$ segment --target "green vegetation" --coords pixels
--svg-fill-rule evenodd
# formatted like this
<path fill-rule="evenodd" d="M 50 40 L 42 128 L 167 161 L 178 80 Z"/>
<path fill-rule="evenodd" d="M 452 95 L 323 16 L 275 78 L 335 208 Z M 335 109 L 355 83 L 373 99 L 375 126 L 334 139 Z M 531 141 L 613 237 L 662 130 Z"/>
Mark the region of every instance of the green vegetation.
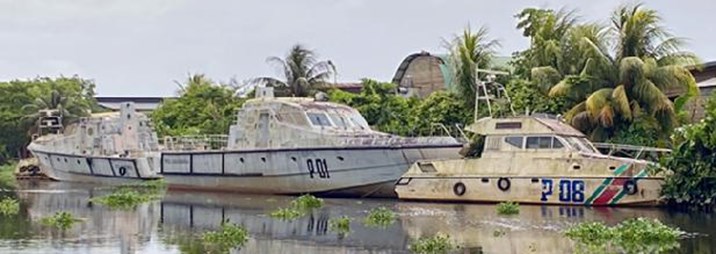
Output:
<path fill-rule="evenodd" d="M 275 93 L 279 96 L 290 96 L 305 97 L 313 94 L 316 90 L 325 86 L 327 82 L 336 74 L 336 69 L 331 61 L 316 61 L 316 53 L 299 44 L 293 46 L 288 54 L 282 59 L 278 57 L 269 57 L 266 61 L 279 68 L 280 73 L 283 75 L 283 80 L 270 77 L 263 77 L 255 78 L 252 83 L 268 85 L 276 88 Z"/>
<path fill-rule="evenodd" d="M 0 165 L 0 189 L 7 188 L 11 188 L 16 186 L 16 178 L 14 174 L 15 170 L 17 166 L 17 163 L 13 162 L 14 163 L 9 163 L 4 165 Z"/>
<path fill-rule="evenodd" d="M 293 220 L 300 217 L 304 215 L 306 213 L 302 210 L 301 210 L 291 207 L 287 208 L 280 208 L 276 210 L 271 212 L 270 215 L 271 217 L 278 218 L 284 220 Z"/>
<path fill-rule="evenodd" d="M 379 227 L 386 227 L 390 225 L 394 222 L 396 218 L 396 214 L 392 211 L 384 207 L 379 207 L 371 210 L 368 215 L 364 220 L 364 224 L 368 226 Z"/>
<path fill-rule="evenodd" d="M 432 237 L 427 237 L 421 238 L 415 241 L 410 244 L 409 249 L 414 253 L 432 253 L 430 254 L 439 253 L 447 253 L 456 249 L 455 245 L 453 243 L 450 239 L 448 235 L 439 233 Z"/>
<path fill-rule="evenodd" d="M 333 218 L 329 220 L 329 226 L 330 230 L 336 232 L 340 235 L 342 236 L 347 235 L 350 231 L 350 218 L 346 216 L 341 216 L 343 217 Z"/>
<path fill-rule="evenodd" d="M 491 67 L 491 61 L 494 56 L 496 48 L 500 46 L 499 42 L 495 40 L 489 39 L 488 30 L 486 27 L 481 27 L 475 32 L 469 27 L 463 30 L 462 34 L 454 36 L 453 40 L 447 46 L 450 52 L 449 60 L 449 64 L 453 70 L 455 90 L 469 110 L 467 112 L 472 112 L 475 102 L 475 98 L 478 76 L 477 69 L 487 69 Z M 480 78 L 485 77 L 480 74 Z"/>
<path fill-rule="evenodd" d="M 203 75 L 199 74 L 188 77 L 186 84 L 180 86 L 179 97 L 175 99 L 170 99 L 163 101 L 161 105 L 151 113 L 151 117 L 158 136 L 174 136 L 193 135 L 216 134 L 224 134 L 228 133 L 230 124 L 235 120 L 235 110 L 243 104 L 243 100 L 236 97 L 234 89 L 227 85 L 217 84 Z"/>
<path fill-rule="evenodd" d="M 4 216 L 8 216 L 18 214 L 20 209 L 20 207 L 19 202 L 15 199 L 8 197 L 4 197 L 0 202 L 0 215 Z"/>
<path fill-rule="evenodd" d="M 0 82 L 0 130 L 4 130 L 0 134 L 0 165 L 4 164 L 9 160 L 18 158 L 28 155 L 25 146 L 29 143 L 31 135 L 37 131 L 36 124 L 38 109 L 56 109 L 63 113 L 63 122 L 66 124 L 82 116 L 86 116 L 91 109 L 98 109 L 94 96 L 94 82 L 76 77 L 38 78 L 26 80 L 15 80 L 7 82 Z"/>
<path fill-rule="evenodd" d="M 121 186 L 108 195 L 94 198 L 90 201 L 102 204 L 114 209 L 118 209 L 127 210 L 135 208 L 139 204 L 158 199 L 160 199 L 166 187 L 166 184 L 163 179 L 158 180 L 153 180 L 135 184 L 127 184 Z"/>
<path fill-rule="evenodd" d="M 284 220 L 293 220 L 302 216 L 309 212 L 313 209 L 322 207 L 324 201 L 309 194 L 305 194 L 291 201 L 291 206 L 287 208 L 280 208 L 268 214 L 272 217 L 277 218 Z"/>
<path fill-rule="evenodd" d="M 514 202 L 509 201 L 511 202 L 502 202 L 498 204 L 497 203 L 496 209 L 499 215 L 514 215 L 519 213 L 519 204 Z"/>
<path fill-rule="evenodd" d="M 292 201 L 291 203 L 293 208 L 304 210 L 308 209 L 319 208 L 323 206 L 323 200 L 319 198 L 317 198 L 309 194 L 305 194 L 305 195 L 300 196 Z"/>
<path fill-rule="evenodd" d="M 664 173 L 669 175 L 665 180 L 662 192 L 667 199 L 674 205 L 701 208 L 712 208 L 716 200 L 716 93 L 708 99 L 705 112 L 706 118 L 700 122 L 678 128 L 672 136 L 672 141 L 675 145 L 672 153 L 665 157 L 661 163 Z"/>
<path fill-rule="evenodd" d="M 220 230 L 216 231 L 205 232 L 201 237 L 206 249 L 209 253 L 229 253 L 231 249 L 242 247 L 248 241 L 249 235 L 248 231 L 243 227 L 235 224 L 231 224 L 227 221 L 223 221 Z"/>
<path fill-rule="evenodd" d="M 616 251 L 630 253 L 663 253 L 679 247 L 678 240 L 685 234 L 680 229 L 667 226 L 657 220 L 653 220 L 644 218 L 637 218 L 624 221 L 614 227 L 610 227 L 601 222 L 589 222 L 581 223 L 568 229 L 565 233 L 566 236 L 577 243 L 580 250 L 592 253 L 603 253 Z"/>
<path fill-rule="evenodd" d="M 629 129 L 635 121 L 656 123 L 641 126 L 649 128 L 629 130 L 645 137 L 657 132 L 661 140 L 665 140 L 678 122 L 684 103 L 698 93 L 693 76 L 683 65 L 698 63 L 698 59 L 691 53 L 680 50 L 683 40 L 668 33 L 663 27 L 658 13 L 639 5 L 627 5 L 617 8 L 610 19 L 611 28 L 595 22 L 579 23 L 575 12 L 545 10 L 541 9 L 527 9 L 518 15 L 520 22 L 518 26 L 531 41 L 531 47 L 522 53 L 518 62 L 526 65 L 522 69 L 529 69 L 531 78 L 550 96 L 565 99 L 571 109 L 563 113 L 568 122 L 589 135 L 595 140 L 608 140 Z M 666 92 L 683 91 L 682 96 L 673 103 L 667 98 Z M 609 50 L 609 45 L 615 45 L 613 52 Z"/>
<path fill-rule="evenodd" d="M 71 228 L 75 223 L 81 221 L 81 220 L 75 217 L 69 212 L 61 211 L 62 212 L 57 212 L 52 216 L 45 217 L 41 219 L 41 223 L 44 225 L 62 230 L 66 230 Z"/>

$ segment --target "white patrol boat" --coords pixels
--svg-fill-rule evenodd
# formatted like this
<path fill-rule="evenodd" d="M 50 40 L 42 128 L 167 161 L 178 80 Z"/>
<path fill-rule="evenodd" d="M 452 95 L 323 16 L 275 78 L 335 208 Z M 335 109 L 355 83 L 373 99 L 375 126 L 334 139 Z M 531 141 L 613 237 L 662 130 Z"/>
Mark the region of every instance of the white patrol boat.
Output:
<path fill-rule="evenodd" d="M 484 135 L 484 148 L 479 158 L 421 161 L 414 164 L 400 179 L 395 186 L 400 199 L 487 202 L 513 201 L 521 203 L 554 204 L 596 205 L 655 204 L 660 198 L 660 191 L 664 177 L 649 175 L 647 168 L 651 163 L 647 161 L 607 156 L 599 153 L 582 133 L 557 119 L 546 118 L 537 116 L 525 116 L 498 119 L 482 118 L 465 129 L 479 135 Z"/>
<path fill-rule="evenodd" d="M 500 118 L 487 117 L 475 120 L 466 130 L 482 137 L 483 141 L 478 158 L 427 160 L 416 162 L 396 183 L 395 189 L 400 199 L 478 202 L 497 202 L 510 201 L 522 203 L 586 205 L 645 205 L 659 203 L 661 196 L 660 192 L 664 176 L 649 174 L 647 169 L 650 165 L 657 166 L 652 162 L 631 158 L 602 155 L 583 134 L 558 118 L 541 115 L 516 116 L 506 89 L 494 81 L 494 76 L 488 76 L 487 82 L 477 81 L 475 111 L 477 115 L 480 100 L 485 102 L 489 112 L 492 116 L 491 100 L 506 99 L 513 116 Z M 478 70 L 492 74 L 503 74 L 495 71 Z M 639 149 L 639 155 L 645 149 Z"/>

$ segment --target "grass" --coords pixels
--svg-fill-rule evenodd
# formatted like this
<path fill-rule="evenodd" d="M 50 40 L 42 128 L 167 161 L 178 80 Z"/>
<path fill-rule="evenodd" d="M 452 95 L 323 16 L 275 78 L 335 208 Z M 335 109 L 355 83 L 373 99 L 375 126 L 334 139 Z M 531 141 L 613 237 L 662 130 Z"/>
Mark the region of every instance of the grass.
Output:
<path fill-rule="evenodd" d="M 497 209 L 497 213 L 501 215 L 512 215 L 519 214 L 519 205 L 518 203 L 507 201 L 509 202 L 504 202 L 497 204 L 496 209 Z"/>
<path fill-rule="evenodd" d="M 287 208 L 280 208 L 268 214 L 272 217 L 277 218 L 284 220 L 293 220 L 303 216 L 308 212 L 315 208 L 319 208 L 323 206 L 323 200 L 315 197 L 309 194 L 305 194 L 291 201 L 291 206 Z"/>
<path fill-rule="evenodd" d="M 110 194 L 103 196 L 94 198 L 91 200 L 114 209 L 128 210 L 133 209 L 140 204 L 161 198 L 161 196 L 166 188 L 166 182 L 162 179 L 156 180 L 144 181 L 140 183 L 128 184 L 122 185 Z"/>
<path fill-rule="evenodd" d="M 350 233 L 350 218 L 346 216 L 341 216 L 343 217 L 333 218 L 329 220 L 329 229 L 332 231 L 336 232 L 340 235 L 344 236 Z"/>
<path fill-rule="evenodd" d="M 615 252 L 638 253 L 662 253 L 667 252 L 679 247 L 679 241 L 685 233 L 677 228 L 670 227 L 657 220 L 653 220 L 644 218 L 637 218 L 624 221 L 615 226 L 610 227 L 601 222 L 589 222 L 581 223 L 572 227 L 565 231 L 564 235 L 577 243 L 579 248 L 586 248 L 586 252 Z M 619 251 L 614 250 L 616 247 Z"/>
<path fill-rule="evenodd" d="M 15 215 L 19 213 L 20 207 L 19 202 L 13 198 L 5 197 L 0 202 L 0 215 L 4 216 L 8 216 Z"/>
<path fill-rule="evenodd" d="M 81 221 L 73 216 L 71 213 L 63 211 L 57 212 L 52 216 L 45 217 L 41 219 L 41 223 L 44 225 L 56 228 L 62 230 L 66 230 L 71 228 L 76 222 Z"/>
<path fill-rule="evenodd" d="M 386 227 L 392 224 L 396 218 L 396 214 L 392 211 L 384 207 L 377 207 L 379 208 L 372 209 L 364 220 L 364 224 L 370 226 Z"/>
<path fill-rule="evenodd" d="M 248 231 L 243 227 L 235 224 L 231 224 L 227 221 L 223 221 L 220 230 L 216 231 L 211 231 L 203 233 L 201 238 L 203 243 L 209 252 L 224 253 L 228 253 L 232 249 L 244 246 L 247 241 L 248 241 L 249 235 Z"/>
<path fill-rule="evenodd" d="M 457 248 L 450 239 L 449 236 L 444 234 L 439 233 L 432 237 L 421 238 L 415 241 L 410 244 L 409 249 L 414 253 L 447 253 Z"/>

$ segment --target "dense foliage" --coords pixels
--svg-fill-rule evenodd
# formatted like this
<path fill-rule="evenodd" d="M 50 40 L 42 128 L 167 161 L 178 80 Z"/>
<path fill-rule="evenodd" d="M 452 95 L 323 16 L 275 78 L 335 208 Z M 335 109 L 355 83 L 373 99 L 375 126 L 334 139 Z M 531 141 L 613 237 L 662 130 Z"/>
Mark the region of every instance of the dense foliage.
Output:
<path fill-rule="evenodd" d="M 669 173 L 662 191 L 667 198 L 673 203 L 698 207 L 712 206 L 716 200 L 716 94 L 711 96 L 706 107 L 706 117 L 700 122 L 678 128 L 671 137 L 675 147 L 671 154 L 664 159 L 662 165 Z"/>
<path fill-rule="evenodd" d="M 571 227 L 564 232 L 566 236 L 577 243 L 578 253 L 584 251 L 587 253 L 668 253 L 679 247 L 679 240 L 683 237 L 685 233 L 679 229 L 666 225 L 655 219 L 637 218 L 624 220 L 616 226 L 610 227 L 601 222 L 584 222 Z"/>
<path fill-rule="evenodd" d="M 159 136 L 174 136 L 191 135 L 214 134 L 227 134 L 231 124 L 235 119 L 235 111 L 242 105 L 243 100 L 234 96 L 234 91 L 231 87 L 215 83 L 203 75 L 200 74 L 189 77 L 185 84 L 180 89 L 178 98 L 165 100 L 157 109 L 152 112 L 151 117 L 156 131 Z"/>
<path fill-rule="evenodd" d="M 25 80 L 15 80 L 7 82 L 0 82 L 0 131 L 0 165 L 9 159 L 26 156 L 25 147 L 29 142 L 32 133 L 36 132 L 36 127 L 38 115 L 38 110 L 47 109 L 58 109 L 63 115 L 64 125 L 80 117 L 89 115 L 90 111 L 98 109 L 94 96 L 95 84 L 91 81 L 83 79 L 76 77 L 40 78 Z"/>
<path fill-rule="evenodd" d="M 523 30 L 523 34 L 531 39 L 531 47 L 519 54 L 516 63 L 522 64 L 517 70 L 524 73 L 529 69 L 531 78 L 552 97 L 565 99 L 571 109 L 564 113 L 565 117 L 572 125 L 590 135 L 594 140 L 607 140 L 630 128 L 632 133 L 638 130 L 631 127 L 634 122 L 653 122 L 657 125 L 641 124 L 641 128 L 650 127 L 639 134 L 643 136 L 656 132 L 664 140 L 678 123 L 678 115 L 687 100 L 698 93 L 694 79 L 684 65 L 697 63 L 698 59 L 692 54 L 681 50 L 682 39 L 673 36 L 664 29 L 657 13 L 640 5 L 627 5 L 618 8 L 611 16 L 611 26 L 604 26 L 598 23 L 579 23 L 574 12 L 537 9 L 527 9 L 518 15 L 520 22 L 517 27 Z M 683 95 L 672 102 L 666 94 L 679 92 Z"/>

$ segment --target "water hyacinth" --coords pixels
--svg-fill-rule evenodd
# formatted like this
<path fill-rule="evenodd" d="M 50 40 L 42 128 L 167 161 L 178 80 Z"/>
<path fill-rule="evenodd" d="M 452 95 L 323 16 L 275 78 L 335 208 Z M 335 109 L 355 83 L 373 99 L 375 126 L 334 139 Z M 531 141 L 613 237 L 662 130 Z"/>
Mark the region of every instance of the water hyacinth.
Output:
<path fill-rule="evenodd" d="M 0 215 L 5 216 L 15 215 L 15 214 L 19 213 L 20 208 L 19 203 L 18 201 L 12 198 L 6 197 L 0 201 Z"/>
<path fill-rule="evenodd" d="M 319 208 L 323 206 L 323 200 L 319 198 L 317 198 L 309 194 L 308 194 L 300 196 L 291 202 L 292 206 L 293 207 L 297 209 L 308 209 Z"/>
<path fill-rule="evenodd" d="M 661 253 L 669 251 L 679 247 L 679 240 L 685 233 L 677 228 L 673 228 L 666 225 L 657 220 L 644 218 L 637 218 L 624 221 L 613 227 L 610 227 L 601 222 L 589 222 L 581 223 L 568 229 L 565 233 L 566 236 L 577 243 L 579 247 L 586 247 L 587 252 L 615 252 L 614 248 L 627 253 Z"/>
<path fill-rule="evenodd" d="M 514 215 L 519 213 L 519 204 L 514 202 L 504 202 L 497 204 L 496 209 L 497 209 L 497 213 L 501 215 Z"/>
<path fill-rule="evenodd" d="M 409 249 L 414 253 L 447 253 L 457 248 L 455 246 L 448 235 L 439 233 L 432 237 L 421 238 L 411 243 Z"/>
<path fill-rule="evenodd" d="M 65 230 L 69 229 L 77 222 L 81 221 L 68 212 L 60 211 L 51 216 L 45 217 L 41 219 L 41 223 L 46 226 L 53 227 L 61 230 Z"/>
<path fill-rule="evenodd" d="M 298 218 L 306 214 L 315 208 L 319 208 L 323 206 L 323 200 L 315 197 L 309 194 L 305 194 L 291 201 L 291 206 L 287 208 L 280 208 L 268 214 L 272 217 L 277 218 L 284 220 L 293 220 Z"/>
<path fill-rule="evenodd" d="M 337 218 L 333 218 L 329 220 L 329 226 L 330 230 L 338 233 L 339 235 L 344 236 L 350 232 L 350 218 L 346 216 L 342 216 Z"/>
<path fill-rule="evenodd" d="M 93 198 L 92 201 L 102 204 L 114 209 L 120 209 L 125 210 L 132 209 L 139 205 L 139 204 L 160 198 L 160 196 L 156 194 L 152 193 L 146 193 L 133 190 L 126 188 L 121 188 L 112 193 L 104 196 Z"/>
<path fill-rule="evenodd" d="M 249 235 L 248 231 L 244 227 L 234 224 L 230 224 L 229 221 L 223 221 L 220 230 L 216 231 L 211 231 L 203 233 L 201 238 L 203 243 L 210 253 L 228 253 L 232 249 L 244 246 L 244 244 L 248 241 Z"/>
<path fill-rule="evenodd" d="M 302 211 L 291 207 L 288 208 L 280 208 L 270 213 L 270 216 L 276 218 L 284 220 L 293 220 L 306 214 Z"/>
<path fill-rule="evenodd" d="M 386 227 L 392 224 L 396 218 L 396 214 L 392 211 L 384 207 L 377 207 L 379 208 L 372 209 L 369 214 L 365 219 L 364 224 L 370 226 Z"/>

